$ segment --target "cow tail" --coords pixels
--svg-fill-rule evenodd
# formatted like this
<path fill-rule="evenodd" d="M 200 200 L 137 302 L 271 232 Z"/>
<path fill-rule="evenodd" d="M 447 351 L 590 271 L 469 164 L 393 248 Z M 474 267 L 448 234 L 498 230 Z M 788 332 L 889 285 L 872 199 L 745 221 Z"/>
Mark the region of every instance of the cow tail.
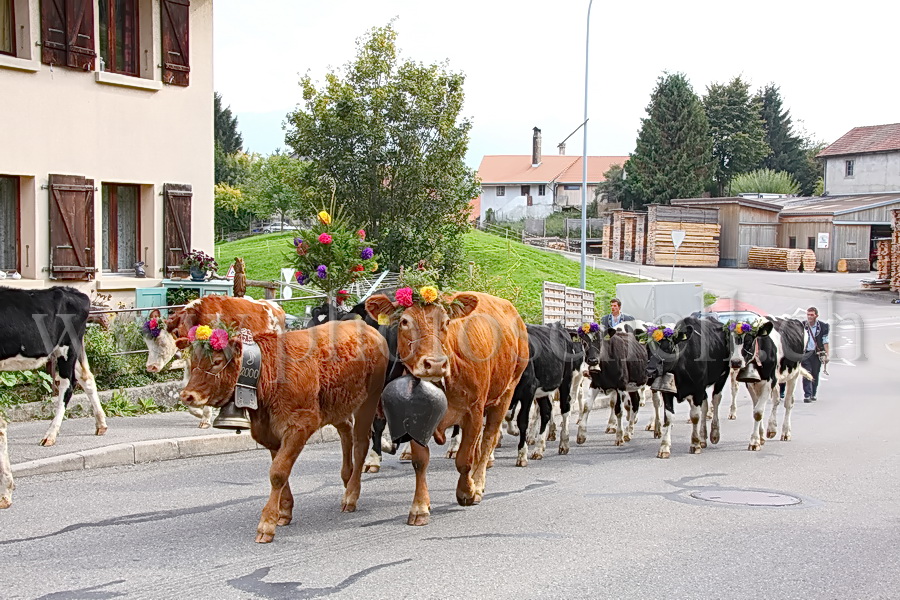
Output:
<path fill-rule="evenodd" d="M 807 370 L 801 366 L 800 368 L 799 366 L 800 374 L 801 376 L 806 379 L 812 381 L 813 377 L 811 373 Z"/>

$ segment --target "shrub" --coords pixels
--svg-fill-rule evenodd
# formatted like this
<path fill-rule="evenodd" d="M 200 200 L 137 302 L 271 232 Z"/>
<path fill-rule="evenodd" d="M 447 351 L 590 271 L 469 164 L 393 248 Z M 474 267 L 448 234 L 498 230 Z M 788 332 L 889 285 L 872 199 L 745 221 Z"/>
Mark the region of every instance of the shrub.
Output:
<path fill-rule="evenodd" d="M 730 185 L 730 195 L 736 195 L 742 193 L 766 193 L 796 195 L 800 190 L 800 185 L 792 175 L 784 171 L 776 171 L 769 169 L 760 169 L 735 176 Z"/>

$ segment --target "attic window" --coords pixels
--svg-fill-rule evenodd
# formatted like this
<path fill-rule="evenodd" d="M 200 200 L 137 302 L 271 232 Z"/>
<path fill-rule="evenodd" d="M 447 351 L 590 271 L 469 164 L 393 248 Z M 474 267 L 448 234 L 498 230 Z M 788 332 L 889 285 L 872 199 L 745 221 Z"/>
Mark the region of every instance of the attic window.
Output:
<path fill-rule="evenodd" d="M 854 176 L 854 160 L 845 160 L 845 178 L 849 178 Z"/>
<path fill-rule="evenodd" d="M 496 191 L 496 195 L 497 197 L 501 197 L 505 196 L 505 186 L 497 186 Z"/>

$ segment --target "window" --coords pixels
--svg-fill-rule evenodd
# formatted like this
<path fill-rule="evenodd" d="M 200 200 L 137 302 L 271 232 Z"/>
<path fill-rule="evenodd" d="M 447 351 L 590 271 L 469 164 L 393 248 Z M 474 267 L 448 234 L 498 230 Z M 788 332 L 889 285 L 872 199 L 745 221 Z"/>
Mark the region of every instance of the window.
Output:
<path fill-rule="evenodd" d="M 816 238 L 814 237 L 808 237 L 808 249 L 815 250 L 816 246 Z"/>
<path fill-rule="evenodd" d="M 164 83 L 172 85 L 188 86 L 190 73 L 189 50 L 189 22 L 190 0 L 160 0 L 161 22 L 163 75 Z"/>
<path fill-rule="evenodd" d="M 91 71 L 95 68 L 94 33 L 94 0 L 42 0 L 40 4 L 41 16 L 41 32 L 42 62 L 46 64 L 67 66 L 76 69 Z"/>
<path fill-rule="evenodd" d="M 505 186 L 497 186 L 496 191 L 496 195 L 497 197 L 501 197 L 505 196 Z"/>
<path fill-rule="evenodd" d="M 0 271 L 19 270 L 18 255 L 19 209 L 19 183 L 17 177 L 0 176 Z"/>
<path fill-rule="evenodd" d="M 794 235 L 789 237 L 789 242 L 788 247 L 793 249 L 797 248 L 797 239 Z"/>
<path fill-rule="evenodd" d="M 845 160 L 845 177 L 854 177 L 854 160 Z"/>
<path fill-rule="evenodd" d="M 138 48 L 140 39 L 138 29 L 138 0 L 99 0 L 100 42 L 101 70 L 135 76 L 138 76 Z"/>
<path fill-rule="evenodd" d="M 545 196 L 546 194 L 546 187 L 543 183 L 538 186 L 538 196 Z"/>
<path fill-rule="evenodd" d="M 15 34 L 15 17 L 14 0 L 0 0 L 0 54 L 15 55 L 16 51 Z"/>
<path fill-rule="evenodd" d="M 103 237 L 102 246 L 103 260 L 102 267 L 104 272 L 126 273 L 133 272 L 139 255 L 139 228 L 140 187 L 135 185 L 105 184 L 102 187 L 102 221 Z"/>

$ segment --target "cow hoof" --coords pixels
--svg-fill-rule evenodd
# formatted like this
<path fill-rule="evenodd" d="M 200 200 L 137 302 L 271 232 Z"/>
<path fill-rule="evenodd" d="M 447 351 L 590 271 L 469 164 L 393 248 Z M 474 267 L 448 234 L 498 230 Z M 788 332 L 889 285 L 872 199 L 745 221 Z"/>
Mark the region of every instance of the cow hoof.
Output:
<path fill-rule="evenodd" d="M 702 448 L 706 448 L 707 447 L 707 443 L 706 441 L 702 441 L 700 444 L 701 449 Z"/>
<path fill-rule="evenodd" d="M 781 437 L 781 441 L 790 441 L 791 437 L 790 434 L 783 434 Z"/>
<path fill-rule="evenodd" d="M 651 423 L 649 423 L 645 428 L 646 431 L 653 431 L 654 429 L 654 425 Z"/>
<path fill-rule="evenodd" d="M 486 465 L 486 468 L 489 469 L 493 467 L 494 465 L 494 460 L 489 460 Z"/>
<path fill-rule="evenodd" d="M 105 427 L 97 427 L 95 435 L 97 436 L 101 436 L 105 434 L 108 430 L 108 427 L 103 426 Z"/>
<path fill-rule="evenodd" d="M 576 438 L 576 443 L 579 445 L 583 445 L 586 441 L 586 436 L 584 435 L 579 434 Z"/>
<path fill-rule="evenodd" d="M 292 517 L 290 516 L 281 516 L 276 523 L 277 526 L 285 526 L 289 525 L 292 521 Z"/>
<path fill-rule="evenodd" d="M 344 512 L 355 512 L 357 507 L 355 502 L 351 503 L 344 501 L 346 502 L 342 502 L 341 511 Z"/>
<path fill-rule="evenodd" d="M 757 451 L 761 450 L 761 444 L 757 444 L 751 443 L 748 447 L 749 452 L 750 451 Z"/>
<path fill-rule="evenodd" d="M 612 434 L 616 433 L 616 428 L 614 427 L 607 427 L 605 433 L 610 434 Z"/>
<path fill-rule="evenodd" d="M 558 450 L 558 454 L 561 455 L 567 455 L 569 451 L 569 447 L 567 446 L 560 446 Z"/>
<path fill-rule="evenodd" d="M 616 447 L 625 445 L 624 444 L 624 440 L 617 439 L 615 443 Z"/>
<path fill-rule="evenodd" d="M 446 454 L 446 458 L 449 459 L 453 459 L 456 457 L 457 451 L 455 450 L 449 450 Z"/>
<path fill-rule="evenodd" d="M 543 456 L 543 454 L 538 452 L 533 452 L 530 458 L 533 460 L 542 460 Z"/>
<path fill-rule="evenodd" d="M 380 465 L 364 465 L 363 473 L 378 473 L 380 470 Z"/>
<path fill-rule="evenodd" d="M 703 451 L 701 446 L 691 446 L 690 449 L 690 453 L 693 454 L 699 454 Z"/>
<path fill-rule="evenodd" d="M 256 539 L 256 543 L 270 543 L 274 540 L 274 535 L 270 534 L 258 533 Z"/>
<path fill-rule="evenodd" d="M 412 460 L 412 456 L 411 452 L 402 452 L 399 459 L 401 461 L 410 461 Z"/>
<path fill-rule="evenodd" d="M 495 448 L 501 448 L 502 446 L 502 436 L 499 436 L 498 439 L 497 444 L 496 442 Z"/>
<path fill-rule="evenodd" d="M 718 444 L 720 440 L 720 435 L 718 431 L 710 433 L 710 442 L 713 444 Z"/>
<path fill-rule="evenodd" d="M 737 418 L 735 414 L 729 414 L 728 417 L 729 420 L 736 420 L 736 418 Z"/>
<path fill-rule="evenodd" d="M 517 458 L 515 465 L 518 467 L 526 467 L 528 463 L 528 459 L 524 457 L 520 457 L 522 458 Z"/>
<path fill-rule="evenodd" d="M 411 526 L 421 526 L 428 525 L 430 520 L 430 513 L 410 513 L 408 517 L 407 524 Z"/>
<path fill-rule="evenodd" d="M 483 493 L 481 492 L 476 492 L 476 493 L 473 500 L 473 504 L 476 505 L 480 504 L 483 499 Z"/>
<path fill-rule="evenodd" d="M 474 497 L 467 494 L 463 494 L 457 493 L 457 501 L 460 506 L 472 506 L 474 503 Z"/>
<path fill-rule="evenodd" d="M 4 498 L 0 498 L 0 509 L 5 509 L 10 507 L 12 503 L 10 499 Z"/>
<path fill-rule="evenodd" d="M 766 433 L 766 437 L 770 439 L 773 439 L 776 435 L 777 432 L 775 431 L 767 431 Z"/>
<path fill-rule="evenodd" d="M 533 437 L 526 437 L 526 444 L 531 445 L 535 445 L 536 441 Z"/>
<path fill-rule="evenodd" d="M 49 447 L 55 445 L 56 440 L 54 439 L 56 438 L 45 438 L 41 440 L 40 445 L 42 446 Z"/>
<path fill-rule="evenodd" d="M 547 437 L 547 441 L 556 441 L 557 438 L 555 432 L 551 432 L 553 431 L 549 432 Z"/>
<path fill-rule="evenodd" d="M 211 427 L 211 424 L 207 422 L 201 422 L 198 426 L 198 428 L 203 429 L 207 429 Z"/>
<path fill-rule="evenodd" d="M 670 457 L 670 452 L 668 451 L 664 451 L 660 450 L 658 453 L 657 458 L 664 459 L 669 459 Z"/>
<path fill-rule="evenodd" d="M 661 436 L 661 432 L 655 431 L 654 432 L 654 439 L 661 439 L 662 435 Z"/>
<path fill-rule="evenodd" d="M 632 439 L 630 434 L 624 434 L 623 439 L 626 442 L 630 441 Z"/>

